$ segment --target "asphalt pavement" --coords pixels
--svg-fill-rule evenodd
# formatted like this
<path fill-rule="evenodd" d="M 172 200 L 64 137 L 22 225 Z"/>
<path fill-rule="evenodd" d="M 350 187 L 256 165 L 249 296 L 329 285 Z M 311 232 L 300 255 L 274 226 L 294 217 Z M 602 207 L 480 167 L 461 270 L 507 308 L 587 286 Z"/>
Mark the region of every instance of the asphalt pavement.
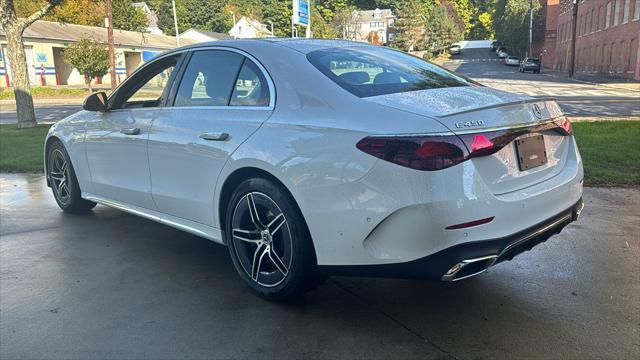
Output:
<path fill-rule="evenodd" d="M 43 106 L 36 106 L 35 109 L 36 118 L 39 123 L 52 123 L 60 120 L 81 110 L 82 109 L 81 105 L 47 105 Z M 0 110 L 0 124 L 13 124 L 17 122 L 17 114 L 15 109 L 8 110 Z"/>
<path fill-rule="evenodd" d="M 628 88 L 618 88 L 603 84 L 593 84 L 569 79 L 556 72 L 545 69 L 539 74 L 518 72 L 518 67 L 505 65 L 490 49 L 464 49 L 461 55 L 454 56 L 452 60 L 446 61 L 444 67 L 463 74 L 485 85 L 507 91 L 535 97 L 546 98 L 551 97 L 556 99 L 564 112 L 571 116 L 597 119 L 601 118 L 640 117 L 640 82 L 636 90 Z"/>
<path fill-rule="evenodd" d="M 640 359 L 640 208 L 640 190 L 588 188 L 584 191 L 586 207 L 580 220 L 543 244 L 509 262 L 502 263 L 476 278 L 454 283 L 362 278 L 333 278 L 295 303 L 273 304 L 254 295 L 237 276 L 224 246 L 102 205 L 86 216 L 69 215 L 59 211 L 41 175 L 0 175 L 0 358 L 155 359 L 235 358 L 248 359 L 351 358 L 374 359 L 509 359 L 535 358 L 556 359 Z"/>

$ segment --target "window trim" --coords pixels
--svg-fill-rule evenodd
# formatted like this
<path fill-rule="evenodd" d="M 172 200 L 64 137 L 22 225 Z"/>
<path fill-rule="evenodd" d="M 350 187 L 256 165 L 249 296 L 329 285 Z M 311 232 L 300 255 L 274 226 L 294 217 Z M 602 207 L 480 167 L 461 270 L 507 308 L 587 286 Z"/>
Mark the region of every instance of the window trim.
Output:
<path fill-rule="evenodd" d="M 213 45 L 184 49 L 177 52 L 187 52 L 187 53 L 180 65 L 179 72 L 173 82 L 171 88 L 166 104 L 166 108 L 177 109 L 208 109 L 217 110 L 221 109 L 236 110 L 274 110 L 276 98 L 275 86 L 271 77 L 266 69 L 255 57 L 244 51 L 233 47 Z M 220 106 L 174 106 L 176 94 L 179 86 L 182 80 L 188 64 L 194 52 L 209 50 L 228 51 L 237 53 L 245 57 L 244 61 L 248 60 L 252 61 L 261 72 L 266 81 L 269 91 L 269 104 L 266 106 L 238 106 L 234 105 Z"/>

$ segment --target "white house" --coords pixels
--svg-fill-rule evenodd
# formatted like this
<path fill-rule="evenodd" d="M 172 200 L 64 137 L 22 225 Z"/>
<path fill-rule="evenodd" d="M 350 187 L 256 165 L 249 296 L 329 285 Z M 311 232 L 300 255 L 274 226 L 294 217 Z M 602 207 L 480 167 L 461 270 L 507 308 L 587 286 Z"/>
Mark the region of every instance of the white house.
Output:
<path fill-rule="evenodd" d="M 181 39 L 187 39 L 192 40 L 195 42 L 203 42 L 223 40 L 232 39 L 232 37 L 227 34 L 190 28 L 179 35 Z"/>
<path fill-rule="evenodd" d="M 380 44 L 387 44 L 393 41 L 393 28 L 396 17 L 392 13 L 391 9 L 380 9 L 376 8 L 375 10 L 353 10 L 351 22 L 348 26 L 346 37 L 350 37 L 354 40 L 362 40 L 366 41 L 371 33 L 375 33 L 377 36 Z"/>
<path fill-rule="evenodd" d="M 152 34 L 163 34 L 163 32 L 158 26 L 158 19 L 157 15 L 154 11 L 149 8 L 146 2 L 135 2 L 131 4 L 137 8 L 141 9 L 146 16 L 148 21 L 148 26 L 145 31 Z"/>
<path fill-rule="evenodd" d="M 244 16 L 229 30 L 229 35 L 235 38 L 257 38 L 272 37 L 273 35 L 267 26 L 267 25 L 261 23 L 256 20 L 248 18 Z"/>

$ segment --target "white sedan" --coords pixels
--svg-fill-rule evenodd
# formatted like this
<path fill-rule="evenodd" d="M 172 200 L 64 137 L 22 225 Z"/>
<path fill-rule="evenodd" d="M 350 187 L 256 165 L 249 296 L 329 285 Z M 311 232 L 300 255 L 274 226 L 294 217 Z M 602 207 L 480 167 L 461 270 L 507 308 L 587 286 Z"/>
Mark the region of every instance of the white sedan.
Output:
<path fill-rule="evenodd" d="M 120 209 L 226 245 L 238 273 L 251 288 L 270 300 L 286 299 L 312 288 L 329 274 L 424 278 L 454 281 L 475 275 L 540 243 L 576 219 L 582 207 L 582 163 L 569 123 L 553 100 L 533 99 L 488 88 L 420 59 L 395 50 L 353 42 L 291 39 L 219 41 L 171 50 L 144 64 L 109 96 L 99 92 L 85 99 L 84 110 L 53 125 L 45 143 L 46 178 L 61 209 L 75 213 L 90 211 L 97 203 Z"/>

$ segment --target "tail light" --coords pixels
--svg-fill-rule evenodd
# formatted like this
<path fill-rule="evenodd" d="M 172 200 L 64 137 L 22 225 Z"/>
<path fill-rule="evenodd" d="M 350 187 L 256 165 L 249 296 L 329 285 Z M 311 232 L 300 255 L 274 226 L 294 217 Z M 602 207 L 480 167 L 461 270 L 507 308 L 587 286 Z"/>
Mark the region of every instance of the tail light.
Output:
<path fill-rule="evenodd" d="M 572 135 L 571 123 L 566 117 L 559 120 L 539 125 L 493 131 L 455 135 L 427 135 L 405 136 L 368 136 L 357 142 L 356 147 L 362 151 L 378 158 L 409 168 L 425 171 L 432 171 L 444 169 L 461 163 L 471 158 L 490 155 L 499 151 L 518 137 L 528 133 L 554 130 L 566 136 Z"/>
<path fill-rule="evenodd" d="M 379 158 L 399 165 L 418 170 L 432 171 L 447 168 L 455 165 L 465 160 L 468 156 L 468 152 L 465 146 L 460 139 L 454 135 L 448 136 L 405 136 L 389 137 L 385 136 L 381 137 L 372 136 L 364 138 L 357 143 L 356 147 L 364 152 Z"/>

